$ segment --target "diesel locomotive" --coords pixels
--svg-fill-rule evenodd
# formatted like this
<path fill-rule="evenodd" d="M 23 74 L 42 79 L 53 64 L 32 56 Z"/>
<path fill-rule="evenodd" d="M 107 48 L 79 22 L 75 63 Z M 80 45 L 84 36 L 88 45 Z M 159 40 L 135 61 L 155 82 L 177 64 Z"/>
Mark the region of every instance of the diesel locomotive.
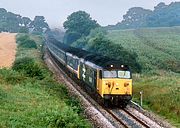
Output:
<path fill-rule="evenodd" d="M 47 37 L 46 40 L 47 48 L 51 55 L 66 71 L 74 76 L 81 83 L 84 88 L 88 88 L 93 96 L 97 97 L 97 100 L 101 102 L 102 101 L 105 106 L 113 105 L 123 107 L 125 107 L 132 98 L 132 75 L 130 70 L 128 66 L 120 63 L 119 61 L 110 59 L 106 57 L 88 52 L 84 50 L 79 49 L 68 46 L 58 41 L 53 38 Z"/>

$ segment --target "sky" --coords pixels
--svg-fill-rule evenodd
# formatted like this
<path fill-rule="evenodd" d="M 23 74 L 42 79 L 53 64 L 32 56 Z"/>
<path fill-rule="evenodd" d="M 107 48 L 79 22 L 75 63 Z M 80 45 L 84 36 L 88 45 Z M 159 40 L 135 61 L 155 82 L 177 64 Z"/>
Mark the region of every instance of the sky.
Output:
<path fill-rule="evenodd" d="M 49 25 L 53 28 L 56 27 L 62 27 L 64 22 L 70 14 L 76 11 L 82 10 L 85 11 L 91 15 L 92 19 L 95 19 L 100 25 L 104 26 L 109 25 L 113 25 L 122 20 L 123 19 L 123 15 L 127 12 L 129 8 L 134 7 L 142 7 L 146 9 L 150 9 L 153 10 L 156 5 L 161 2 L 168 4 L 176 1 L 170 0 L 0 0 L 0 8 L 4 8 L 8 11 L 12 12 L 16 14 L 20 14 L 21 16 L 28 17 L 32 19 L 37 15 L 41 15 L 44 16 Z"/>

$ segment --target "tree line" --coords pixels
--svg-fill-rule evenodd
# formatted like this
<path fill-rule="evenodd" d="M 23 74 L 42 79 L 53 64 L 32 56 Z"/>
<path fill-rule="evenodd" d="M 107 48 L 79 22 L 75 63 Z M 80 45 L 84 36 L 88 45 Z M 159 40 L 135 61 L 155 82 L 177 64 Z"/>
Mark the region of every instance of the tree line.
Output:
<path fill-rule="evenodd" d="M 171 4 L 167 5 L 165 3 L 161 2 L 156 7 L 155 5 L 154 10 L 145 9 L 140 7 L 136 7 L 130 8 L 127 12 L 123 17 L 123 20 L 115 25 L 110 25 L 105 28 L 110 29 L 134 29 L 146 27 L 165 27 L 180 26 L 180 2 L 172 2 Z"/>
<path fill-rule="evenodd" d="M 16 32 L 25 33 L 29 33 L 29 32 L 31 33 L 40 34 L 45 32 L 49 30 L 49 27 L 45 20 L 44 16 L 35 16 L 35 17 L 32 21 L 31 19 L 27 17 L 23 17 L 18 14 L 15 14 L 11 12 L 9 12 L 5 9 L 4 8 L 0 8 L 0 32 L 11 32 L 18 33 Z"/>

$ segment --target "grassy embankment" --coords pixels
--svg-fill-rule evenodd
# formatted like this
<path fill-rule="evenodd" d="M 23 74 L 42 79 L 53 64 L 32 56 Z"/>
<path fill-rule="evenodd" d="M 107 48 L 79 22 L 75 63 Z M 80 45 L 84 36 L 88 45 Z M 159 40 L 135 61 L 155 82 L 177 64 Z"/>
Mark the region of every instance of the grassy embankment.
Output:
<path fill-rule="evenodd" d="M 63 85 L 59 84 L 53 79 L 52 74 L 48 70 L 43 62 L 42 57 L 41 47 L 42 43 L 42 38 L 39 36 L 26 36 L 18 34 L 17 37 L 17 42 L 18 46 L 16 58 L 14 65 L 11 69 L 0 69 L 0 127 L 4 128 L 9 127 L 44 127 L 91 127 L 89 122 L 83 117 L 82 110 L 78 101 L 74 98 L 69 97 L 66 89 Z"/>
<path fill-rule="evenodd" d="M 138 55 L 138 60 L 143 68 L 142 74 L 133 74 L 134 86 L 134 100 L 139 102 L 140 93 L 138 92 L 143 91 L 143 107 L 147 109 L 151 110 L 166 118 L 172 122 L 175 126 L 180 127 L 180 27 L 176 27 L 172 28 L 164 28 L 132 30 L 119 30 L 109 31 L 108 37 L 116 43 L 119 43 L 128 50 L 136 52 Z"/>

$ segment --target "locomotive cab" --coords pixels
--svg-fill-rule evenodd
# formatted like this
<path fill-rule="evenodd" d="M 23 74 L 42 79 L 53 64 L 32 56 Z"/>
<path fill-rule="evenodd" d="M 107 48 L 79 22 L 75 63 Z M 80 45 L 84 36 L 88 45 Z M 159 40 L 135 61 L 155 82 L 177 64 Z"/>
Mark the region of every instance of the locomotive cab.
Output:
<path fill-rule="evenodd" d="M 131 72 L 128 68 L 123 65 L 122 65 L 119 67 L 114 67 L 114 65 L 110 65 L 110 68 L 102 69 L 104 70 L 99 70 L 99 82 L 98 86 L 102 88 L 98 88 L 99 92 L 99 93 L 104 100 L 105 102 L 109 102 L 114 105 L 123 106 L 123 107 L 127 105 L 128 103 L 132 98 L 132 76 Z"/>

